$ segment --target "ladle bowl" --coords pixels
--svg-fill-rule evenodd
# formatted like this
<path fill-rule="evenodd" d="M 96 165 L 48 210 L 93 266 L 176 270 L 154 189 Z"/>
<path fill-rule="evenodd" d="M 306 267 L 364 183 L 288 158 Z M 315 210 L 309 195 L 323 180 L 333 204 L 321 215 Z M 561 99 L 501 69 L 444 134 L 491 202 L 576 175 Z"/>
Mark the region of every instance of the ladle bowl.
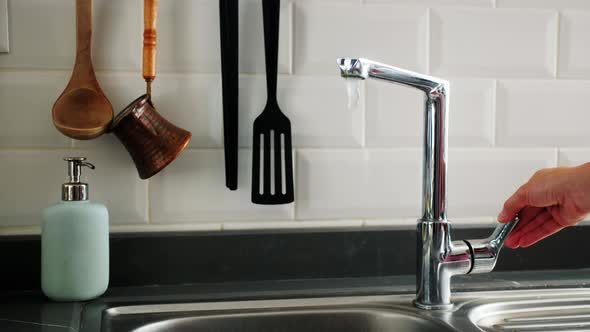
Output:
<path fill-rule="evenodd" d="M 69 83 L 54 104 L 52 111 L 52 117 L 54 125 L 63 134 L 73 139 L 86 140 L 95 138 L 106 132 L 113 117 L 113 109 L 111 104 L 104 94 L 96 78 L 93 67 L 91 57 L 92 13 L 92 0 L 76 0 L 76 56 L 75 65 Z"/>
<path fill-rule="evenodd" d="M 112 107 L 109 101 L 101 92 L 87 88 L 77 88 L 66 92 L 59 97 L 52 110 L 53 122 L 56 128 L 65 135 L 77 139 L 90 139 L 98 137 L 105 132 L 112 118 Z"/>

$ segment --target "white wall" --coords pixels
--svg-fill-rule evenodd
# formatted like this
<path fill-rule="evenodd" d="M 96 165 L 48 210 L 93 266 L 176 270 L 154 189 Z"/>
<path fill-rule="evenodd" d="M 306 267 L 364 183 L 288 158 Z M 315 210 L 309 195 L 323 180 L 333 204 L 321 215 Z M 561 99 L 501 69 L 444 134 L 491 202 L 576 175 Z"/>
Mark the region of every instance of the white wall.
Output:
<path fill-rule="evenodd" d="M 216 0 L 160 0 L 158 75 L 153 98 L 159 111 L 170 120 L 194 132 L 188 151 L 160 174 L 147 181 L 140 181 L 126 150 L 110 135 L 91 142 L 72 141 L 60 135 L 51 124 L 50 109 L 68 80 L 74 55 L 74 0 L 9 0 L 11 54 L 0 54 L 0 234 L 38 233 L 40 209 L 59 199 L 60 186 L 65 176 L 65 164 L 60 158 L 67 155 L 85 155 L 98 166 L 94 172 L 86 172 L 93 199 L 109 205 L 114 231 L 157 230 L 218 230 L 264 228 L 412 226 L 419 214 L 421 179 L 422 96 L 418 92 L 375 81 L 365 82 L 358 106 L 348 110 L 344 83 L 337 73 L 336 56 L 362 56 L 451 80 L 449 179 L 449 218 L 462 225 L 491 224 L 504 199 L 538 168 L 581 163 L 590 159 L 590 112 L 586 101 L 590 94 L 590 0 L 282 0 L 279 96 L 281 107 L 291 119 L 294 133 L 296 180 L 296 203 L 282 206 L 257 206 L 250 203 L 250 139 L 252 121 L 265 104 L 264 58 L 260 1 L 241 0 L 240 31 L 240 109 L 241 119 L 240 190 L 232 193 L 224 188 L 223 167 L 218 12 Z M 100 83 L 118 111 L 144 91 L 141 73 L 142 0 L 94 0 L 94 59 Z"/>

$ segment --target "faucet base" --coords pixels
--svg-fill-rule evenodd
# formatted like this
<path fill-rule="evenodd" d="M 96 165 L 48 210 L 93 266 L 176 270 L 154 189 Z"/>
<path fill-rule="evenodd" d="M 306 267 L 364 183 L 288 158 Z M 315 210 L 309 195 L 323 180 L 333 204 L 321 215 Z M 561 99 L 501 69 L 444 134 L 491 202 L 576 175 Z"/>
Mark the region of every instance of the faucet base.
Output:
<path fill-rule="evenodd" d="M 420 309 L 427 310 L 449 310 L 453 308 L 453 304 L 452 303 L 448 304 L 435 304 L 437 305 L 429 304 L 423 304 L 416 301 L 418 300 L 413 300 L 413 305 L 418 308 Z"/>

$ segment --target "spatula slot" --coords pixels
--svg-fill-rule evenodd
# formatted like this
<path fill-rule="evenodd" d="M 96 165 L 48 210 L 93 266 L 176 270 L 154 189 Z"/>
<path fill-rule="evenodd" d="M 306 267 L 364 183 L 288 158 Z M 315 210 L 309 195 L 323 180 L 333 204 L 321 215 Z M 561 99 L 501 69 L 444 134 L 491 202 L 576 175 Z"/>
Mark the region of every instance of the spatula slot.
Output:
<path fill-rule="evenodd" d="M 286 169 L 287 161 L 285 153 L 285 149 L 281 149 L 280 152 L 281 152 L 281 156 L 283 163 L 281 164 L 285 166 L 285 171 L 281 172 L 280 180 L 281 188 L 282 188 L 281 192 L 284 196 L 286 193 L 286 177 L 285 175 L 287 171 Z M 279 138 L 280 138 L 281 147 L 285 147 L 285 134 L 281 134 Z"/>
<path fill-rule="evenodd" d="M 275 150 L 275 134 L 274 130 L 270 130 L 270 152 L 271 150 L 270 157 L 270 176 L 269 180 L 275 178 L 276 167 L 275 162 L 276 155 Z M 272 195 L 276 194 L 275 193 L 275 181 L 269 181 L 270 183 L 270 189 L 269 193 Z M 280 158 L 279 161 L 280 163 Z"/>
<path fill-rule="evenodd" d="M 259 134 L 257 142 L 259 147 L 257 150 L 258 153 L 254 153 L 254 158 L 258 158 L 258 165 L 264 165 L 264 156 L 263 152 L 264 148 L 264 134 Z M 257 183 L 256 183 L 251 184 L 255 187 L 257 186 L 259 195 L 263 195 L 264 193 L 263 187 L 264 183 L 264 167 L 258 167 L 258 169 L 254 169 L 253 171 L 258 173 L 259 177 Z"/>

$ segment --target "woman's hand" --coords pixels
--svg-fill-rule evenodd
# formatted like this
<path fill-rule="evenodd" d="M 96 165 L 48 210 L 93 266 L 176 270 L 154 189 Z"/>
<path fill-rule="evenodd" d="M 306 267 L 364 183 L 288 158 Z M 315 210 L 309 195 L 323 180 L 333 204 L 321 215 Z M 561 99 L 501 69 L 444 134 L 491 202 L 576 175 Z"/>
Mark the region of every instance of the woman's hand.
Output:
<path fill-rule="evenodd" d="M 590 212 L 590 162 L 576 167 L 563 167 L 544 169 L 536 172 L 530 180 L 519 188 L 505 203 L 503 209 L 498 217 L 498 221 L 503 223 L 511 221 L 518 214 L 520 220 L 504 244 L 511 248 L 527 247 L 553 234 L 566 227 L 574 225 L 583 220 Z"/>

